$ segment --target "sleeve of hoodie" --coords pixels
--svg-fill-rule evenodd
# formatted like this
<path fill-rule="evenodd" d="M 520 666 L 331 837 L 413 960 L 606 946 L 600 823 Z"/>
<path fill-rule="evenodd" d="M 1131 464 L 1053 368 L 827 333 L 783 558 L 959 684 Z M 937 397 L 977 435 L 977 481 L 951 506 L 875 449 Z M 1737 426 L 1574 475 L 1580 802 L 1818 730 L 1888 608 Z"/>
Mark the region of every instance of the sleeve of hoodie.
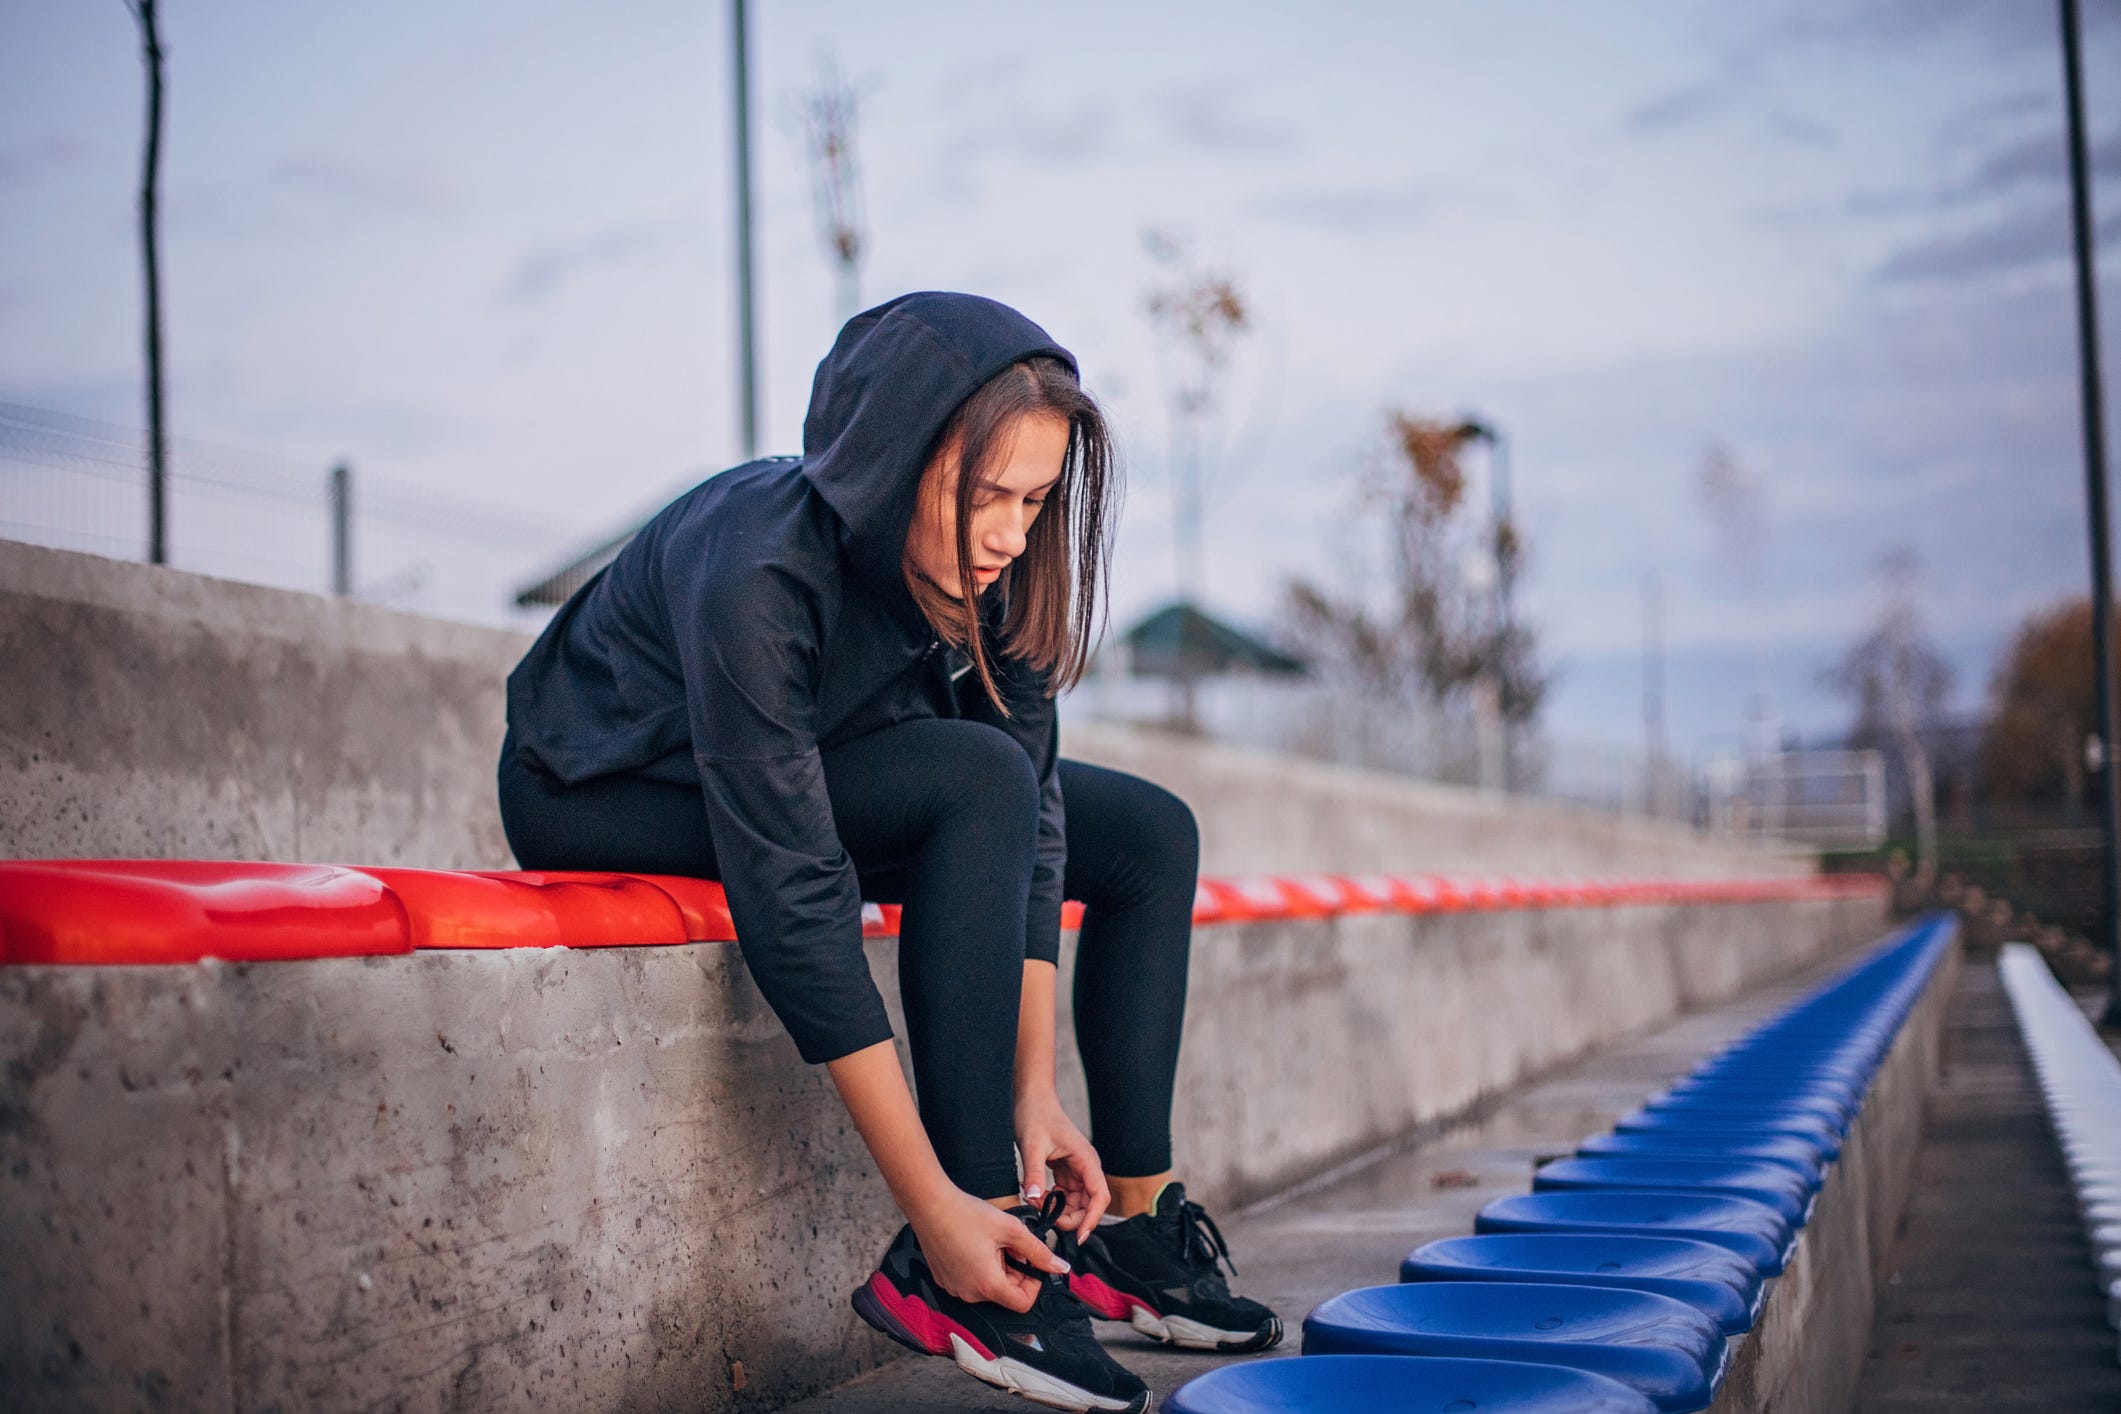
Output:
<path fill-rule="evenodd" d="M 1046 677 L 1030 667 L 1011 660 L 995 661 L 996 680 L 1011 715 L 1004 719 L 971 678 L 965 715 L 1001 728 L 1021 743 L 1036 769 L 1040 785 L 1039 831 L 1033 869 L 1025 945 L 1025 959 L 1057 963 L 1066 859 L 1065 813 L 1058 775 L 1057 702 L 1046 694 Z"/>
<path fill-rule="evenodd" d="M 815 733 L 815 697 L 820 651 L 831 629 L 832 597 L 787 562 L 772 562 L 723 537 L 723 542 L 664 557 L 664 587 L 684 679 L 690 730 L 716 856 L 746 966 L 808 1064 L 827 1062 L 893 1036 L 863 953 L 859 880 L 835 828 Z"/>

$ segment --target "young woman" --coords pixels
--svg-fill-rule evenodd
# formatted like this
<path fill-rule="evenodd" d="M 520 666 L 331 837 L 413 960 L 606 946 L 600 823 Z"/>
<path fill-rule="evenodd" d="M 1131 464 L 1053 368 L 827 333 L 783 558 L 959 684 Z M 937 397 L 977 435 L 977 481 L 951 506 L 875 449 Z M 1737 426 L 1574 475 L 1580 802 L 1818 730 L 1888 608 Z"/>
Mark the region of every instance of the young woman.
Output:
<path fill-rule="evenodd" d="M 1066 350 L 1013 309 L 964 294 L 905 296 L 852 319 L 817 372 L 800 457 L 756 461 L 712 477 L 660 513 L 560 611 L 511 677 L 499 783 L 503 822 L 523 867 L 685 874 L 723 882 L 749 970 L 807 1062 L 824 1063 L 907 1222 L 853 1303 L 870 1325 L 994 1384 L 1064 1408 L 1142 1411 L 1148 1391 L 1092 1338 L 1084 1304 L 1160 1339 L 1201 1349 L 1260 1350 L 1281 1338 L 1274 1313 L 1227 1291 L 1220 1234 L 1172 1176 L 1169 1119 L 1184 1003 L 1198 836 L 1186 806 L 1146 781 L 1059 758 L 1053 697 L 1083 671 L 1108 545 L 1116 475 L 1106 426 Z M 1061 1110 L 1054 1081 L 1056 964 L 1063 897 L 1085 902 L 1073 997 L 1095 1144 Z M 898 970 L 919 1106 L 909 1094 L 861 945 L 863 897 L 903 903 Z"/>

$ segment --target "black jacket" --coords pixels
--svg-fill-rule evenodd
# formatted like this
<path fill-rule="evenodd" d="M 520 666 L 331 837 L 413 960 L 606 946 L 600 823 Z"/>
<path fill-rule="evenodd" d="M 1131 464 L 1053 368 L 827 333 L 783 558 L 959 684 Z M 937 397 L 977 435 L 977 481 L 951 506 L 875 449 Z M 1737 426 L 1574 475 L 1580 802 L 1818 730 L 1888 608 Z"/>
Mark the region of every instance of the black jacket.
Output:
<path fill-rule="evenodd" d="M 953 685 L 944 651 L 905 586 L 900 565 L 924 461 L 952 412 L 979 386 L 1014 362 L 1042 353 L 1075 363 L 1041 328 L 1005 306 L 969 295 L 909 294 L 853 319 L 819 367 L 804 428 L 804 456 L 751 462 L 710 478 L 665 509 L 559 611 L 508 680 L 508 718 L 517 751 L 565 783 L 624 773 L 701 786 L 719 868 L 749 971 L 809 1062 L 823 1062 L 891 1037 L 890 1025 L 863 958 L 858 880 L 832 825 L 819 751 L 905 720 L 958 714 L 991 722 L 1019 740 L 1040 774 L 1042 806 L 1026 957 L 1056 958 L 1064 857 L 1054 704 L 1029 666 L 996 657 L 996 677 L 1012 716 L 998 714 L 971 677 Z"/>

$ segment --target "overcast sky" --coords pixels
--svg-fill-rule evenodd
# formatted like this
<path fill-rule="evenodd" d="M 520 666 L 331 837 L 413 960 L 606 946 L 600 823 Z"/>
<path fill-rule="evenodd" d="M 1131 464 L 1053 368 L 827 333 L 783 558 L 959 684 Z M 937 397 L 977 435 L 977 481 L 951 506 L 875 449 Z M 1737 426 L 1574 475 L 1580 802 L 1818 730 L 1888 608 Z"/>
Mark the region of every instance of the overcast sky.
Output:
<path fill-rule="evenodd" d="M 871 248 L 863 295 L 964 288 L 1017 304 L 1075 350 L 1120 427 L 1132 479 L 1114 605 L 1123 622 L 1173 589 L 1160 370 L 1144 312 L 1146 228 L 1173 230 L 1241 282 L 1259 318 L 1236 363 L 1210 524 L 1210 600 L 1242 619 L 1268 620 L 1287 576 L 1353 574 L 1350 479 L 1390 409 L 1483 416 L 1507 432 L 1532 563 L 1521 600 L 1562 672 L 1550 719 L 1559 736 L 1639 745 L 1643 583 L 1663 588 L 1676 745 L 1730 729 L 1763 670 L 1793 727 L 1818 733 L 1846 719 L 1815 676 L 1873 609 L 1885 550 L 1916 550 L 1928 622 L 1960 670 L 1959 707 L 1978 706 L 1993 654 L 2027 612 L 2083 588 L 2086 572 L 2055 6 L 2036 0 L 1773 0 L 1745 5 L 1469 0 L 1395 6 L 1093 3 L 1039 12 L 989 5 L 758 4 L 752 17 L 766 450 L 797 450 L 809 379 L 838 322 L 795 111 L 825 45 L 857 86 Z M 497 618 L 508 589 L 736 456 L 727 12 L 725 3 L 292 5 L 261 0 L 167 0 L 166 283 L 172 429 L 301 470 L 347 455 L 371 483 L 469 503 L 513 536 L 413 574 L 371 549 L 362 582 L 408 606 Z M 0 400 L 131 425 L 142 422 L 133 203 L 142 99 L 136 35 L 120 0 L 0 0 Z M 2121 237 L 2121 3 L 2088 0 L 2088 69 L 2107 269 Z M 228 572 L 307 559 L 207 501 L 178 502 L 176 563 Z M 1759 514 L 1744 547 L 1720 541 L 1696 487 L 1706 448 L 1721 443 L 1760 485 Z M 2106 279 L 2107 362 L 2115 368 L 2121 282 Z M 8 463 L 19 522 L 42 474 Z"/>

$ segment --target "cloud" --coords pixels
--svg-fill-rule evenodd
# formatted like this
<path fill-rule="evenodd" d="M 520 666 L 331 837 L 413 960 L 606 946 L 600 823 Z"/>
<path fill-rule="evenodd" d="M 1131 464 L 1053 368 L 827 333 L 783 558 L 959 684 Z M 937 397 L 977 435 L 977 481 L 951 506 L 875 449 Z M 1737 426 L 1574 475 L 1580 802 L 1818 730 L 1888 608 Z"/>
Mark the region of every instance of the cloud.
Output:
<path fill-rule="evenodd" d="M 1764 115 L 1767 129 L 1773 135 L 1795 145 L 1819 149 L 1827 149 L 1839 146 L 1839 136 L 1833 129 L 1797 113 L 1777 108 Z"/>
<path fill-rule="evenodd" d="M 1021 104 L 1005 111 L 984 113 L 947 148 L 951 161 L 960 162 L 1000 160 L 1012 166 L 1023 165 L 1051 169 L 1083 167 L 1114 154 L 1118 144 L 1111 102 L 1099 96 L 1085 96 L 1065 105 L 1045 108 Z"/>
<path fill-rule="evenodd" d="M 1781 19 L 1770 25 L 1757 42 L 1764 47 L 1786 45 L 1855 45 L 1892 49 L 1944 39 L 1967 38 L 1986 48 L 2000 52 L 2059 48 L 2059 24 L 2055 7 L 2026 0 L 1868 0 L 1851 6 L 1844 0 L 1807 0 L 1788 7 Z M 2081 7 L 2082 31 L 2087 43 L 2121 31 L 2121 7 L 2093 3 Z"/>
<path fill-rule="evenodd" d="M 1800 225 L 1842 218 L 1897 218 L 1953 211 L 1986 203 L 1993 207 L 2027 189 L 2060 189 L 2067 178 L 2066 139 L 2059 128 L 2051 128 L 1991 149 L 1965 178 L 1940 187 L 1855 190 L 1835 204 L 1770 204 L 1757 209 L 1761 220 L 1772 225 Z M 2016 227 L 2024 241 L 2040 239 L 2034 229 L 2047 230 L 2048 212 L 2027 210 L 2001 216 L 1978 231 L 1949 237 L 1934 237 L 1894 257 L 1913 259 L 1918 270 L 1933 259 L 1943 259 L 1946 247 L 1966 247 L 1961 259 L 1976 259 L 1983 248 L 2003 257 L 2014 246 L 2006 228 Z M 2092 142 L 2088 156 L 2095 185 L 2121 178 L 2121 127 Z"/>
<path fill-rule="evenodd" d="M 13 187 L 28 183 L 47 170 L 79 163 L 91 154 L 91 145 L 74 135 L 53 133 L 34 140 L 17 142 L 0 147 L 0 188 Z"/>
<path fill-rule="evenodd" d="M 446 205 L 439 185 L 423 173 L 410 170 L 393 171 L 370 167 L 331 154 L 307 153 L 285 156 L 268 169 L 259 182 L 263 188 L 291 199 L 324 204 L 337 215 L 388 213 L 438 214 Z"/>
<path fill-rule="evenodd" d="M 1727 73 L 1720 72 L 1712 78 L 1670 90 L 1635 107 L 1624 117 L 1623 126 L 1627 131 L 1640 135 L 1654 135 L 1694 126 L 1730 111 L 1733 105 L 1732 79 Z"/>
<path fill-rule="evenodd" d="M 1637 137 L 1656 137 L 1697 128 L 1725 118 L 1746 119 L 1757 118 L 1763 130 L 1775 139 L 1812 149 L 1838 145 L 1838 135 L 1826 125 L 1779 105 L 1755 112 L 1751 102 L 1764 74 L 1753 55 L 1743 51 L 1725 58 L 1710 75 L 1700 80 L 1672 88 L 1633 107 L 1622 119 L 1622 131 Z"/>
<path fill-rule="evenodd" d="M 594 271 L 621 266 L 653 251 L 659 242 L 651 225 L 642 222 L 610 228 L 586 237 L 533 250 L 522 259 L 503 286 L 500 297 L 506 303 L 529 304 L 546 301 L 576 279 Z"/>
<path fill-rule="evenodd" d="M 341 233 L 359 222 L 399 218 L 425 219 L 446 216 L 451 210 L 446 188 L 417 166 L 380 167 L 318 151 L 287 153 L 256 173 L 232 181 L 170 182 L 164 204 L 173 226 L 227 240 L 302 237 Z"/>
<path fill-rule="evenodd" d="M 1443 212 L 1485 198 L 1464 188 L 1449 188 L 1411 178 L 1398 182 L 1384 178 L 1358 182 L 1302 182 L 1273 188 L 1250 201 L 1245 208 L 1248 215 L 1289 225 L 1358 234 L 1403 231 L 1426 223 Z"/>
<path fill-rule="evenodd" d="M 1874 272 L 1874 282 L 1884 285 L 1993 276 L 2018 271 L 2065 259 L 2071 254 L 2069 209 L 2066 204 L 2045 202 L 2018 209 L 1969 231 L 1919 242 L 1892 255 Z M 2121 238 L 2121 211 L 2102 219 L 2095 228 L 2094 245 L 2103 248 Z"/>
<path fill-rule="evenodd" d="M 2068 154 L 2066 133 L 2058 127 L 2042 131 L 1991 153 L 1953 193 L 1959 199 L 1972 199 L 2015 190 L 2029 184 L 2064 182 L 2068 176 Z M 2101 137 L 2094 137 L 2088 146 L 2087 161 L 2094 177 L 2121 177 L 2121 126 Z"/>
<path fill-rule="evenodd" d="M 948 109 L 958 127 L 956 135 L 933 146 L 926 185 L 932 199 L 958 205 L 974 205 L 986 195 L 986 172 L 991 168 L 1050 174 L 1073 172 L 1119 161 L 1125 156 L 1118 138 L 1118 124 L 1110 101 L 1101 95 L 1086 95 L 1064 105 L 1040 107 L 1024 103 L 1016 93 L 998 94 L 987 84 L 973 83 L 948 94 Z"/>
<path fill-rule="evenodd" d="M 1170 132 L 1195 150 L 1212 155 L 1253 157 L 1289 153 L 1301 145 L 1295 128 L 1241 111 L 1229 87 L 1201 85 L 1166 96 L 1159 105 Z"/>

